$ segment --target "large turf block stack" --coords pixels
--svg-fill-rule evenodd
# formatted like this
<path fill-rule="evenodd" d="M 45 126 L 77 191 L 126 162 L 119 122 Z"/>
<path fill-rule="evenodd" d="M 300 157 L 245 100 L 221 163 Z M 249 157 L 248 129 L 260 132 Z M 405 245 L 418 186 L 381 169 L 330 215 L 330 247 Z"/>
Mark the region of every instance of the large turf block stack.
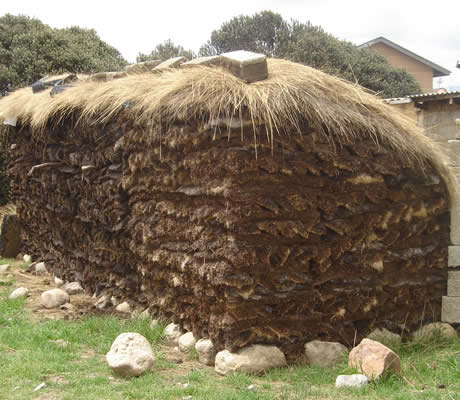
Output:
<path fill-rule="evenodd" d="M 235 350 L 251 343 L 278 344 L 290 358 L 302 352 L 304 343 L 314 339 L 337 340 L 350 345 L 377 326 L 416 328 L 422 319 L 439 319 L 442 297 L 446 292 L 449 233 L 449 195 L 453 178 L 436 146 L 411 124 L 372 96 L 355 87 L 310 68 L 278 60 L 268 60 L 268 80 L 248 84 L 218 67 L 191 66 L 135 75 L 107 82 L 85 81 L 51 98 L 46 92 L 32 95 L 25 89 L 0 102 L 0 118 L 17 117 L 20 123 L 11 139 L 15 144 L 11 157 L 12 196 L 25 229 L 23 239 L 27 250 L 68 280 L 81 279 L 90 290 L 126 297 L 148 304 L 157 315 L 173 319 L 198 337 L 211 337 L 217 349 Z"/>

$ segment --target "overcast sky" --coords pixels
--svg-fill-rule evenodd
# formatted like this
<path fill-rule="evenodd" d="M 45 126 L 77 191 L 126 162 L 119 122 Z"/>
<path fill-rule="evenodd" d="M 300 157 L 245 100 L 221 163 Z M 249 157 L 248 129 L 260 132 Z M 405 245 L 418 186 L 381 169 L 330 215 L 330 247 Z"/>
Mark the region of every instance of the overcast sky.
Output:
<path fill-rule="evenodd" d="M 3 0 L 0 9 L 0 16 L 7 13 L 22 14 L 37 18 L 52 27 L 59 28 L 75 25 L 95 29 L 103 40 L 120 50 L 127 61 L 134 62 L 138 52 L 148 53 L 158 44 L 170 38 L 177 44 L 195 51 L 209 39 L 211 32 L 233 17 L 243 14 L 250 15 L 261 10 L 271 10 L 279 13 L 286 19 L 294 19 L 322 26 L 326 31 L 341 39 L 345 39 L 357 44 L 382 36 L 451 71 L 451 76 L 442 78 L 441 86 L 460 89 L 460 69 L 455 68 L 456 61 L 460 58 L 460 0 L 445 0 L 439 3 L 426 0 L 388 0 L 384 1 L 366 0 L 235 0 L 225 1 L 219 0 L 207 1 L 194 0 L 154 1 L 126 0 L 121 2 L 100 0 L 81 0 L 77 2 L 46 0 Z M 435 88 L 440 84 L 435 79 Z"/>

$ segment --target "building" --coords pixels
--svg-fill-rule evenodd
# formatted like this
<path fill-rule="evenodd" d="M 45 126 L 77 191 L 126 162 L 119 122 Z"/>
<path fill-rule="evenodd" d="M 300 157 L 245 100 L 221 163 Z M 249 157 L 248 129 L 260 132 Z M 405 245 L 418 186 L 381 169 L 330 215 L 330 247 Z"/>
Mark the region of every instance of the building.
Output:
<path fill-rule="evenodd" d="M 377 38 L 362 44 L 358 47 L 363 48 L 367 47 L 374 50 L 378 53 L 384 56 L 391 65 L 397 68 L 403 68 L 415 78 L 419 84 L 423 93 L 431 93 L 433 90 L 433 78 L 445 76 L 450 74 L 450 71 L 414 53 L 383 37 L 379 37 Z"/>

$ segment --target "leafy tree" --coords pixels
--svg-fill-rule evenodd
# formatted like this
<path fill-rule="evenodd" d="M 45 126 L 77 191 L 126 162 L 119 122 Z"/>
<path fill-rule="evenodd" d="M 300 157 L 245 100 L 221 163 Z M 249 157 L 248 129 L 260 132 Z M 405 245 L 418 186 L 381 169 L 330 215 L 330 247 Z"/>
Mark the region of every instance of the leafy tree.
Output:
<path fill-rule="evenodd" d="M 190 60 L 195 57 L 194 51 L 184 49 L 181 45 L 175 45 L 171 39 L 169 39 L 164 42 L 158 45 L 152 50 L 150 54 L 139 53 L 136 59 L 138 63 L 150 60 L 162 60 L 162 61 L 179 56 L 183 56 Z"/>
<path fill-rule="evenodd" d="M 126 63 L 119 51 L 102 41 L 94 30 L 75 27 L 60 29 L 54 29 L 38 20 L 24 16 L 16 16 L 7 14 L 0 18 L 0 94 L 4 94 L 8 91 L 22 85 L 30 84 L 48 74 L 56 74 L 64 72 L 81 73 L 90 73 L 121 69 Z"/>
<path fill-rule="evenodd" d="M 349 42 L 340 40 L 325 32 L 321 27 L 293 20 L 287 22 L 278 14 L 268 11 L 263 11 L 252 16 L 243 16 L 236 17 L 223 24 L 220 29 L 212 32 L 210 40 L 200 48 L 200 55 L 213 55 L 234 50 L 244 49 L 265 54 L 272 57 L 283 58 L 305 64 L 359 84 L 375 92 L 382 97 L 397 97 L 420 92 L 420 87 L 414 78 L 404 70 L 392 67 L 384 57 L 369 49 L 361 49 Z"/>

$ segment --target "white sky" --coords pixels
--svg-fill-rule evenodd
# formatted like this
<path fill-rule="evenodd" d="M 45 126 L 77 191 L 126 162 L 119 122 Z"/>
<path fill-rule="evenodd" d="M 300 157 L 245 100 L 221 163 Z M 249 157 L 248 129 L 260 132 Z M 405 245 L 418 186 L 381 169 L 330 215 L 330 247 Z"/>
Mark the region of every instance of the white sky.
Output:
<path fill-rule="evenodd" d="M 308 20 L 315 25 L 320 25 L 328 32 L 341 39 L 345 39 L 357 44 L 382 36 L 451 71 L 451 76 L 442 78 L 441 86 L 460 89 L 460 69 L 455 68 L 456 61 L 460 58 L 460 0 L 445 0 L 441 3 L 425 0 L 292 0 L 211 0 L 165 1 L 151 0 L 147 1 L 137 0 L 122 1 L 82 0 L 75 2 L 48 0 L 3 0 L 0 9 L 0 14 L 23 14 L 34 17 L 55 28 L 60 28 L 74 25 L 95 29 L 102 39 L 119 50 L 129 62 L 134 62 L 138 52 L 148 53 L 158 44 L 170 38 L 177 44 L 195 51 L 208 40 L 212 31 L 219 28 L 222 23 L 241 14 L 250 15 L 261 10 L 271 10 L 279 13 L 287 20 L 294 19 L 304 22 Z M 436 78 L 435 88 L 440 84 Z"/>

